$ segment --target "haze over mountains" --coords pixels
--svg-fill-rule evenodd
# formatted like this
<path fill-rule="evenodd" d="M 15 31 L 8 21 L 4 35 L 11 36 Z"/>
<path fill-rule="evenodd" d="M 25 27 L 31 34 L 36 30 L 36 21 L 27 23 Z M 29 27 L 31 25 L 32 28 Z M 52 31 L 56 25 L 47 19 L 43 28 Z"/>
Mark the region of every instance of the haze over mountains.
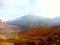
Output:
<path fill-rule="evenodd" d="M 8 24 L 17 26 L 24 30 L 31 29 L 32 28 L 33 29 L 39 27 L 47 26 L 52 25 L 56 25 L 60 24 L 59 21 L 60 23 L 60 17 L 50 18 L 40 17 L 38 16 L 26 15 L 25 16 L 19 17 L 12 21 L 5 22 Z"/>
<path fill-rule="evenodd" d="M 35 23 L 39 21 L 40 23 L 45 21 L 48 21 L 48 22 L 50 21 L 50 22 L 57 21 L 57 22 L 60 21 L 60 17 L 55 17 L 55 18 L 46 18 L 46 17 L 39 17 L 39 16 L 25 15 L 26 16 L 18 17 L 15 20 L 11 21 L 12 23 L 14 21 L 18 22 L 18 21 L 23 22 L 28 24 L 30 24 L 30 23 Z M 10 21 L 9 22 L 10 22 Z"/>
<path fill-rule="evenodd" d="M 40 17 L 38 16 L 26 15 L 25 16 L 19 17 L 12 21 L 8 21 L 3 23 L 4 28 L 2 29 L 6 28 L 4 29 L 11 30 L 15 30 L 16 32 L 17 29 L 21 31 L 33 30 L 33 29 L 42 27 L 47 26 L 60 25 L 60 17 L 50 18 Z M 1 25 L 2 24 L 2 21 L 0 21 Z M 1 26 L 0 27 L 1 29 Z"/>
<path fill-rule="evenodd" d="M 50 18 L 40 17 L 38 16 L 27 15 L 20 17 L 19 17 L 12 21 L 3 22 L 3 24 L 1 20 L 0 22 L 0 26 L 1 25 L 5 27 L 2 29 L 6 28 L 4 29 L 11 30 L 15 29 L 13 30 L 17 29 L 23 31 L 32 29 L 39 28 L 45 26 L 55 25 L 59 25 L 60 23 L 60 17 Z M 0 27 L 1 29 L 1 26 Z"/>

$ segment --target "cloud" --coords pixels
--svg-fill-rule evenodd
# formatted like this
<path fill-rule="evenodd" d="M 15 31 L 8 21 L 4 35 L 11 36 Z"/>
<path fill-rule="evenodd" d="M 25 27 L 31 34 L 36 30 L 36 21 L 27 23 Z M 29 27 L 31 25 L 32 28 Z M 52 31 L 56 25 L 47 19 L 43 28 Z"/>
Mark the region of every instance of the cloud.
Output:
<path fill-rule="evenodd" d="M 7 18 L 5 17 L 1 17 L 0 15 L 0 19 L 4 21 L 7 21 Z"/>
<path fill-rule="evenodd" d="M 9 18 L 10 19 L 11 18 L 12 19 L 13 18 L 19 17 L 23 15 L 26 15 L 27 14 L 37 15 L 37 16 L 45 16 L 45 17 L 50 17 L 51 18 L 51 17 L 60 16 L 60 0 L 2 0 L 1 6 L 2 8 L 0 8 L 0 16 L 5 18 L 4 19 L 8 19 Z M 7 18 L 7 17 L 9 17 Z"/>
<path fill-rule="evenodd" d="M 28 4 L 28 0 L 2 0 L 2 6 L 6 8 L 16 8 L 22 5 L 23 6 L 27 6 Z"/>
<path fill-rule="evenodd" d="M 60 0 L 38 0 L 37 3 L 38 9 L 40 9 L 41 8 L 43 12 L 42 13 L 43 16 L 50 17 L 60 16 Z"/>

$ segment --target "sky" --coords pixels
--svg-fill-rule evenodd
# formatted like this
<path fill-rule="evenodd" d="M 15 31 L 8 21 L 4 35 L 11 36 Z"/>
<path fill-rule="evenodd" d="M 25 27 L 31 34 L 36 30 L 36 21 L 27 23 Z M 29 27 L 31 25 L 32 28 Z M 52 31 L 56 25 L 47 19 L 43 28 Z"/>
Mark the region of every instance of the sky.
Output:
<path fill-rule="evenodd" d="M 41 16 L 52 18 L 58 16 L 60 16 L 60 0 L 0 0 L 0 19 L 1 19 L 5 21 L 14 19 L 18 17 L 20 17 L 24 15 L 28 15 Z"/>

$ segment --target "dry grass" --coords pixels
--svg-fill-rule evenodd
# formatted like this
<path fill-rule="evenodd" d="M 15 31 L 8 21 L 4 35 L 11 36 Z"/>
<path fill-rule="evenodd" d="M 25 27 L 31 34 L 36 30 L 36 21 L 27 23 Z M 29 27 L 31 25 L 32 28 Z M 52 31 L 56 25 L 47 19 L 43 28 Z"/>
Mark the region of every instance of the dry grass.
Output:
<path fill-rule="evenodd" d="M 14 45 L 14 43 L 6 42 L 0 42 L 0 45 Z"/>

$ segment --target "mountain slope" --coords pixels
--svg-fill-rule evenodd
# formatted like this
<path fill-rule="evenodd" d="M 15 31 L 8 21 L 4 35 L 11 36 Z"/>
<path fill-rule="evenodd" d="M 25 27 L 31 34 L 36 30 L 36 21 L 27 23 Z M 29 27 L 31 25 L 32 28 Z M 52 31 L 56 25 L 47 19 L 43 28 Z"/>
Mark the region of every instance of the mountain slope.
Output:
<path fill-rule="evenodd" d="M 20 30 L 17 26 L 9 25 L 5 23 L 0 20 L 0 34 L 2 37 L 6 37 L 6 39 L 13 38 L 13 35 L 16 33 L 20 32 Z"/>
<path fill-rule="evenodd" d="M 25 31 L 26 30 L 38 28 L 49 25 L 53 24 L 52 20 L 50 18 L 38 17 L 38 16 L 26 15 L 27 16 L 23 16 L 18 18 L 13 21 L 8 21 L 7 24 L 18 26 L 21 30 Z"/>
<path fill-rule="evenodd" d="M 51 36 L 56 35 L 60 35 L 60 25 L 58 26 L 48 26 L 40 28 L 34 29 L 35 30 L 30 30 L 21 34 L 20 33 L 20 37 L 22 37 L 24 39 L 30 39 L 31 40 L 32 39 L 43 38 L 44 40 Z M 60 37 L 59 36 L 59 38 L 60 38 Z"/>
<path fill-rule="evenodd" d="M 18 18 L 11 22 L 8 22 L 6 23 L 11 24 L 15 23 L 23 25 L 24 23 L 24 25 L 31 24 L 41 24 L 39 23 L 47 25 L 50 24 L 51 20 L 52 19 L 41 17 L 29 15 L 25 15 L 27 16 L 23 16 Z M 16 24 L 14 24 L 14 25 L 15 25 Z"/>

